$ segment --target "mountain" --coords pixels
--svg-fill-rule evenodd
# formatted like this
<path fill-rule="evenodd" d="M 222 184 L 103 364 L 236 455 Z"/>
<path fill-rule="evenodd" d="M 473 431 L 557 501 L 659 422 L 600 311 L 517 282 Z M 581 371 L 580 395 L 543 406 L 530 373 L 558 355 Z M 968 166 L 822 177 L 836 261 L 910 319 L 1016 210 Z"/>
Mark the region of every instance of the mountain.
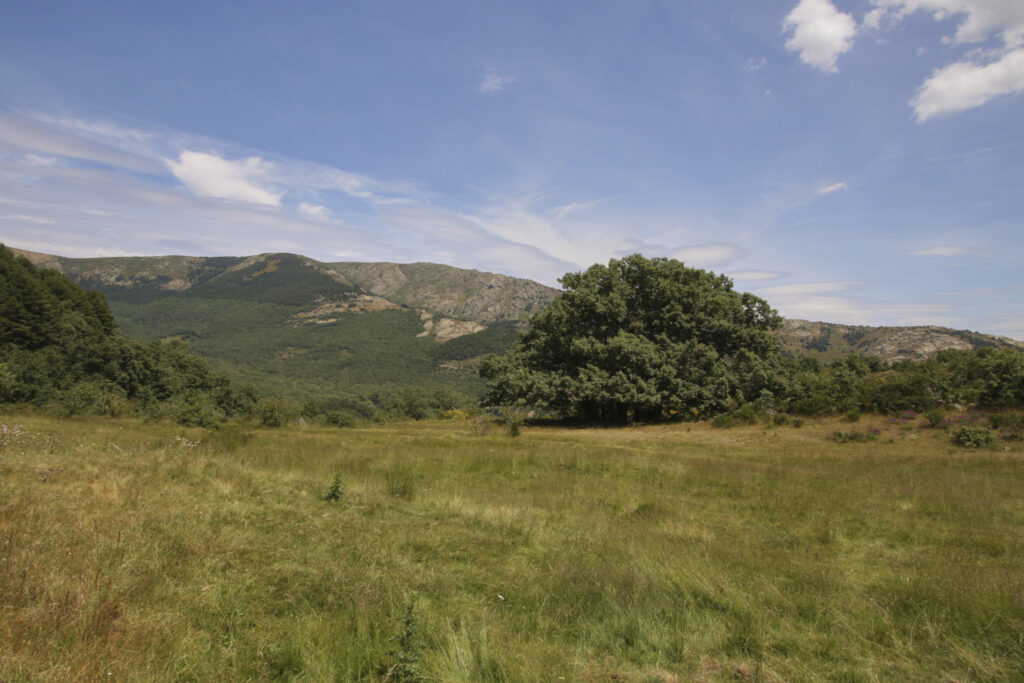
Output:
<path fill-rule="evenodd" d="M 287 394 L 307 397 L 345 393 L 372 393 L 385 386 L 444 385 L 474 395 L 483 389 L 475 370 L 480 355 L 507 350 L 531 314 L 549 304 L 560 291 L 525 279 L 428 263 L 328 263 L 293 254 L 264 254 L 246 257 L 126 257 L 78 259 L 14 250 L 40 266 L 58 270 L 85 287 L 103 292 L 124 334 L 146 340 L 181 339 L 195 352 L 232 377 L 256 384 L 272 386 Z M 787 319 L 778 336 L 785 351 L 829 361 L 852 352 L 898 360 L 926 358 L 944 349 L 1023 346 L 1014 340 L 939 327 L 868 327 Z"/>
<path fill-rule="evenodd" d="M 796 355 L 812 356 L 827 362 L 851 353 L 881 357 L 891 361 L 926 359 L 946 349 L 967 350 L 985 348 L 1024 348 L 1024 344 L 1008 338 L 937 326 L 887 327 L 857 326 L 792 319 L 786 319 L 778 334 L 784 350 Z"/>
<path fill-rule="evenodd" d="M 271 387 L 298 397 L 374 392 L 383 387 L 405 385 L 444 385 L 474 395 L 482 390 L 474 359 L 508 349 L 532 311 L 545 307 L 559 291 L 528 280 L 435 264 L 327 263 L 292 254 L 264 254 L 247 257 L 127 257 L 78 259 L 18 251 L 39 266 L 58 270 L 85 287 L 104 293 L 124 334 L 146 340 L 179 339 L 234 378 Z"/>

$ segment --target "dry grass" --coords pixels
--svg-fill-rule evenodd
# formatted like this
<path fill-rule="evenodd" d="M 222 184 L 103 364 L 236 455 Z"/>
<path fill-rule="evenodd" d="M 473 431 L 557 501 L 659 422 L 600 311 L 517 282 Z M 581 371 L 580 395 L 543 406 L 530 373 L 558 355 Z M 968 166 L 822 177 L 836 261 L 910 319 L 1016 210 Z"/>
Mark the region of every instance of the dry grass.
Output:
<path fill-rule="evenodd" d="M 870 418 L 855 426 L 882 430 L 872 443 L 836 444 L 824 438 L 843 424 L 715 430 L 701 424 L 601 430 L 526 428 L 521 437 L 476 436 L 468 423 L 413 423 L 372 429 L 192 430 L 120 420 L 57 421 L 33 416 L 6 416 L 22 430 L 0 444 L 0 680 L 402 680 L 523 681 L 552 680 L 1011 680 L 1024 678 L 1024 457 L 1019 442 L 979 451 L 956 449 L 942 432 Z M 339 502 L 321 498 L 338 472 L 345 490 Z"/>

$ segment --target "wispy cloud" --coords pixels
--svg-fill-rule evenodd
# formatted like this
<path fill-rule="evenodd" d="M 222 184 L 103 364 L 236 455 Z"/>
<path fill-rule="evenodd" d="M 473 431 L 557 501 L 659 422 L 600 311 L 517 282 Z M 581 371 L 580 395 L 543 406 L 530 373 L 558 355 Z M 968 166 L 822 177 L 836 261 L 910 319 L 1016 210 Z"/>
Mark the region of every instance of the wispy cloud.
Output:
<path fill-rule="evenodd" d="M 305 202 L 300 202 L 298 209 L 304 215 L 319 218 L 325 217 L 329 214 L 327 207 L 320 205 L 315 205 Z"/>
<path fill-rule="evenodd" d="M 710 243 L 698 245 L 688 246 L 676 249 L 671 253 L 672 257 L 680 260 L 687 264 L 704 268 L 718 266 L 734 261 L 746 255 L 746 250 L 735 244 L 723 243 Z"/>
<path fill-rule="evenodd" d="M 515 83 L 515 79 L 510 75 L 501 72 L 495 69 L 488 69 L 478 85 L 477 90 L 482 94 L 491 95 L 495 95 L 506 90 Z"/>
<path fill-rule="evenodd" d="M 931 247 L 908 252 L 910 255 L 932 257 L 947 257 L 981 253 L 978 249 L 972 247 L 953 245 L 939 245 Z"/>
<path fill-rule="evenodd" d="M 599 199 L 585 202 L 572 202 L 568 204 L 556 207 L 550 210 L 556 220 L 561 220 L 570 214 L 588 209 L 598 205 L 603 201 Z"/>
<path fill-rule="evenodd" d="M 839 191 L 844 191 L 849 189 L 848 185 L 844 180 L 830 185 L 818 188 L 817 192 L 820 195 L 827 195 Z"/>
<path fill-rule="evenodd" d="M 31 118 L 0 113 L 0 145 L 26 151 L 25 160 L 32 163 L 43 155 L 51 158 L 62 157 L 145 173 L 163 173 L 162 165 L 157 159 L 149 158 L 110 146 Z"/>
<path fill-rule="evenodd" d="M 738 283 L 757 283 L 777 280 L 786 277 L 787 273 L 776 271 L 754 270 L 742 270 L 728 273 L 731 278 Z"/>
<path fill-rule="evenodd" d="M 823 282 L 812 282 L 777 285 L 759 288 L 760 293 L 773 296 L 802 295 L 817 295 L 847 291 L 864 285 L 863 281 L 825 281 Z"/>

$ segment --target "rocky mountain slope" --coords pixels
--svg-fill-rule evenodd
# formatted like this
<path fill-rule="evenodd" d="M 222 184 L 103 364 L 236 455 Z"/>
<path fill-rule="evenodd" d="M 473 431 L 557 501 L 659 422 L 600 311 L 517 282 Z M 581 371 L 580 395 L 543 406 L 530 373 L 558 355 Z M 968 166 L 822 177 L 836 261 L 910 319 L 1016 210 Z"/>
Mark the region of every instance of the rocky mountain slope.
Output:
<path fill-rule="evenodd" d="M 318 276 L 321 281 L 330 280 L 336 285 L 321 292 L 312 288 L 307 302 L 311 307 L 321 307 L 331 297 L 344 301 L 372 296 L 374 301 L 454 319 L 486 325 L 503 322 L 524 322 L 533 311 L 544 307 L 558 294 L 558 290 L 524 279 L 430 263 L 399 264 L 389 263 L 322 262 L 292 254 L 264 254 L 247 257 L 202 257 L 180 256 L 93 258 L 79 259 L 15 250 L 37 265 L 58 270 L 85 286 L 100 290 L 115 299 L 153 298 L 206 286 L 226 285 L 243 273 L 247 283 L 279 271 L 286 265 L 294 273 L 296 266 L 305 269 L 303 280 Z"/>
<path fill-rule="evenodd" d="M 846 325 L 793 319 L 787 319 L 778 334 L 784 349 L 794 354 L 810 356 L 827 361 L 852 353 L 881 357 L 891 361 L 910 360 L 919 360 L 933 356 L 946 349 L 968 350 L 989 347 L 997 348 L 1010 347 L 1024 348 L 1024 344 L 1008 338 L 936 326 L 898 327 L 879 327 Z"/>

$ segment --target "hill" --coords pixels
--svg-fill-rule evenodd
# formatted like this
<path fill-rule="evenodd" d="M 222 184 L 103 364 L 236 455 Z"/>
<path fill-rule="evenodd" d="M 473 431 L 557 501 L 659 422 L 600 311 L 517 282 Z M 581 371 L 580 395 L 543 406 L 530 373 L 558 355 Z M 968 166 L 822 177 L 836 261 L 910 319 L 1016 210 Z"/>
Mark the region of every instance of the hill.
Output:
<path fill-rule="evenodd" d="M 481 355 L 506 351 L 530 315 L 552 301 L 560 291 L 529 280 L 429 263 L 328 263 L 293 254 L 264 254 L 246 257 L 159 256 L 78 259 L 14 250 L 40 266 L 61 272 L 84 287 L 104 293 L 124 334 L 146 340 L 180 339 L 222 371 L 249 383 L 272 386 L 287 394 L 302 397 L 356 393 L 369 394 L 389 386 L 442 385 L 473 395 L 483 390 L 476 372 Z M 785 351 L 829 362 L 852 352 L 894 360 L 928 358 L 945 349 L 1022 347 L 1020 343 L 1000 337 L 940 327 L 868 327 L 788 319 L 777 334 Z"/>
<path fill-rule="evenodd" d="M 857 326 L 792 319 L 786 319 L 778 335 L 784 349 L 792 354 L 814 357 L 826 363 L 851 353 L 884 358 L 889 361 L 920 360 L 932 357 L 941 351 L 949 349 L 970 350 L 985 348 L 1024 348 L 1024 344 L 1008 338 L 937 326 L 887 327 Z"/>
<path fill-rule="evenodd" d="M 559 291 L 528 280 L 434 264 L 326 263 L 293 254 L 264 254 L 247 257 L 200 257 L 180 256 L 77 259 L 18 251 L 38 265 L 60 271 L 83 286 L 104 293 L 124 334 L 146 340 L 180 339 L 222 371 L 245 382 L 274 387 L 281 392 L 301 398 L 354 393 L 371 394 L 387 386 L 442 385 L 473 395 L 482 390 L 474 359 L 486 354 L 506 350 L 531 312 L 544 307 Z"/>

